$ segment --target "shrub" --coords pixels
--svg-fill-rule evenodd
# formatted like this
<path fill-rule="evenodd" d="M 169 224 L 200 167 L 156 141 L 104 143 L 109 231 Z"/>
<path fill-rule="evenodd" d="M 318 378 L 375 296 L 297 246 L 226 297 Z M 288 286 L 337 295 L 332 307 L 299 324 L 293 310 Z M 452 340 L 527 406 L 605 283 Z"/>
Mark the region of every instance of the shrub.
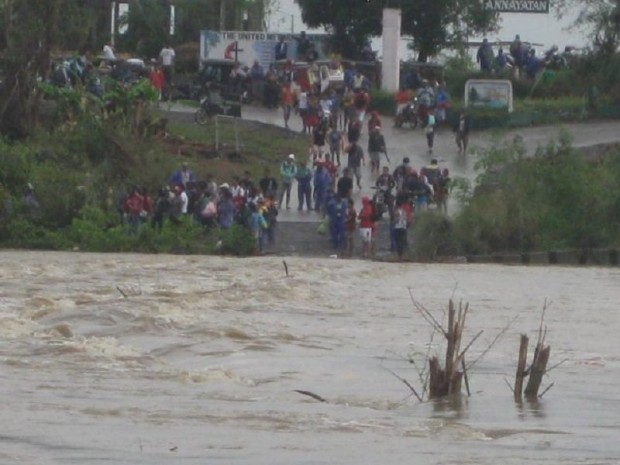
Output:
<path fill-rule="evenodd" d="M 379 89 L 375 89 L 370 91 L 370 100 L 369 109 L 372 111 L 377 111 L 384 115 L 394 115 L 395 109 L 395 105 L 394 94 L 390 92 L 383 90 Z"/>
<path fill-rule="evenodd" d="M 456 247 L 452 230 L 452 225 L 449 219 L 444 214 L 434 211 L 427 211 L 421 213 L 416 219 L 413 228 L 413 251 L 416 259 L 426 261 L 436 260 L 438 257 L 452 255 L 456 254 Z"/>
<path fill-rule="evenodd" d="M 620 176 L 620 164 L 618 154 L 611 154 L 600 162 L 588 162 L 583 155 L 571 148 L 566 140 L 561 140 L 558 144 L 550 145 L 533 158 L 525 158 L 520 154 L 518 146 L 493 149 L 482 153 L 478 166 L 484 170 L 484 174 L 478 177 L 478 186 L 454 221 L 455 240 L 466 254 L 489 253 L 503 251 L 522 251 L 570 248 L 590 248 L 606 246 L 618 243 L 620 236 L 620 185 L 612 180 Z"/>
<path fill-rule="evenodd" d="M 253 254 L 257 246 L 256 241 L 249 229 L 241 225 L 233 225 L 229 230 L 220 231 L 219 238 L 219 245 L 217 250 L 222 254 L 229 255 L 244 256 L 248 256 Z"/>

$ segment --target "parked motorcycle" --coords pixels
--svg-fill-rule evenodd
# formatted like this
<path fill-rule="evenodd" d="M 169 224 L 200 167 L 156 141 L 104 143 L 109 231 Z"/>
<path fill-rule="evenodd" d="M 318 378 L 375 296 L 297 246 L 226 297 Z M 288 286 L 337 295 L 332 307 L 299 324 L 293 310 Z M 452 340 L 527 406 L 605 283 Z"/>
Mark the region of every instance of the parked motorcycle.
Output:
<path fill-rule="evenodd" d="M 225 114 L 225 110 L 222 105 L 218 102 L 212 96 L 208 95 L 204 95 L 200 100 L 200 104 L 198 109 L 194 115 L 194 119 L 196 123 L 203 125 L 207 123 L 216 115 L 221 115 Z"/>
<path fill-rule="evenodd" d="M 400 128 L 407 123 L 413 130 L 417 127 L 419 123 L 418 112 L 418 107 L 417 98 L 413 98 L 411 102 L 404 107 L 395 117 L 395 126 Z"/>

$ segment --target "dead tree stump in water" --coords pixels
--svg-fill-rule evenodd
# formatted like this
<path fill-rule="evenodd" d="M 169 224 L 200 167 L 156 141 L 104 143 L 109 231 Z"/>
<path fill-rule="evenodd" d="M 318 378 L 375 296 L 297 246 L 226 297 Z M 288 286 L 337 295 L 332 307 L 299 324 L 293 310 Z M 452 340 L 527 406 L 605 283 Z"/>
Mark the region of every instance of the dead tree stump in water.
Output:
<path fill-rule="evenodd" d="M 538 338 L 532 362 L 528 370 L 526 367 L 529 339 L 527 335 L 522 334 L 520 343 L 518 363 L 514 388 L 514 397 L 516 401 L 522 401 L 523 393 L 528 400 L 536 400 L 539 396 L 539 390 L 544 376 L 546 372 L 551 350 L 550 346 L 545 346 L 544 341 L 546 334 L 546 326 L 543 331 L 544 319 L 544 315 L 546 308 L 546 302 L 543 310 L 538 334 Z M 526 376 L 528 380 L 524 391 L 523 386 Z"/>
<path fill-rule="evenodd" d="M 536 347 L 533 361 L 529 371 L 529 380 L 524 392 L 527 399 L 534 400 L 538 397 L 538 392 L 542 382 L 543 377 L 546 372 L 546 369 L 550 354 L 550 346 L 544 346 L 541 342 Z"/>
<path fill-rule="evenodd" d="M 446 356 L 445 363 L 445 369 L 442 369 L 438 357 L 431 357 L 429 361 L 429 399 L 445 397 L 456 393 L 460 393 L 464 372 L 457 369 L 462 366 L 462 362 L 466 349 L 461 352 L 460 349 L 465 321 L 469 306 L 459 304 L 458 316 L 456 312 L 453 301 L 449 301 L 448 325 L 448 329 L 443 331 L 443 333 L 447 340 Z"/>

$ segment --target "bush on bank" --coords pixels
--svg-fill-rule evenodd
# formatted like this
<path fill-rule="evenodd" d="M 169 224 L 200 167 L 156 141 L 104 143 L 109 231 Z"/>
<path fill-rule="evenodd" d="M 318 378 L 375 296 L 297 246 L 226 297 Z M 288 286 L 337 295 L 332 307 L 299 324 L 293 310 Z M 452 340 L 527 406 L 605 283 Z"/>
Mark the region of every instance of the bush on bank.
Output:
<path fill-rule="evenodd" d="M 553 250 L 572 248 L 587 250 L 602 247 L 614 247 L 620 245 L 620 185 L 617 180 L 620 176 L 620 151 L 594 161 L 588 160 L 565 140 L 547 147 L 532 158 L 527 158 L 519 140 L 508 146 L 495 147 L 479 155 L 478 166 L 480 173 L 473 189 L 464 194 L 464 203 L 461 211 L 452 219 L 440 217 L 435 212 L 421 213 L 413 231 L 417 256 L 431 259 L 439 255 L 456 253 L 466 255 Z"/>

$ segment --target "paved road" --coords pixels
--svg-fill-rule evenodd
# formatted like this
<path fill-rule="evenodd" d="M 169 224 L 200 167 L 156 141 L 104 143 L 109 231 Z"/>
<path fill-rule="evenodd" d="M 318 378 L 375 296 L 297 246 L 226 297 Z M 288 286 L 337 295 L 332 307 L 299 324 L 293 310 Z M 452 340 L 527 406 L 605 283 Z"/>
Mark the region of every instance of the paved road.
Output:
<path fill-rule="evenodd" d="M 418 169 L 429 163 L 431 158 L 437 158 L 441 168 L 445 167 L 450 170 L 452 177 L 464 177 L 473 181 L 476 174 L 474 168 L 475 158 L 472 154 L 459 156 L 452 132 L 446 128 L 438 129 L 435 138 L 435 146 L 432 155 L 428 153 L 424 132 L 420 129 L 412 130 L 408 128 L 394 128 L 390 117 L 382 117 L 384 134 L 391 163 L 383 160 L 382 165 L 388 164 L 392 172 L 405 156 L 410 158 L 412 166 Z M 511 140 L 517 135 L 522 136 L 529 154 L 533 154 L 539 146 L 545 146 L 553 139 L 557 139 L 563 128 L 572 134 L 574 147 L 587 147 L 600 144 L 620 143 L 620 121 L 601 121 L 597 122 L 565 124 L 561 126 L 544 126 L 516 129 L 499 134 L 491 131 L 475 132 L 470 136 L 470 149 L 489 147 L 498 138 L 502 140 Z M 268 109 L 256 106 L 244 106 L 242 112 L 243 118 L 280 126 L 284 126 L 281 109 Z M 363 170 L 362 191 L 354 190 L 354 199 L 357 205 L 361 205 L 361 196 L 373 196 L 370 187 L 375 184 L 368 164 Z M 279 220 L 284 221 L 317 221 L 318 215 L 313 212 L 298 212 L 295 207 L 290 210 L 282 210 Z M 290 124 L 291 131 L 301 131 L 301 119 L 293 114 Z M 365 151 L 367 142 L 367 127 L 364 128 L 360 142 Z M 454 211 L 457 202 L 453 200 L 448 206 L 449 210 Z M 187 111 L 187 109 L 173 106 L 172 111 Z M 296 195 L 291 205 L 297 207 Z M 294 185 L 293 193 L 297 192 Z"/>

